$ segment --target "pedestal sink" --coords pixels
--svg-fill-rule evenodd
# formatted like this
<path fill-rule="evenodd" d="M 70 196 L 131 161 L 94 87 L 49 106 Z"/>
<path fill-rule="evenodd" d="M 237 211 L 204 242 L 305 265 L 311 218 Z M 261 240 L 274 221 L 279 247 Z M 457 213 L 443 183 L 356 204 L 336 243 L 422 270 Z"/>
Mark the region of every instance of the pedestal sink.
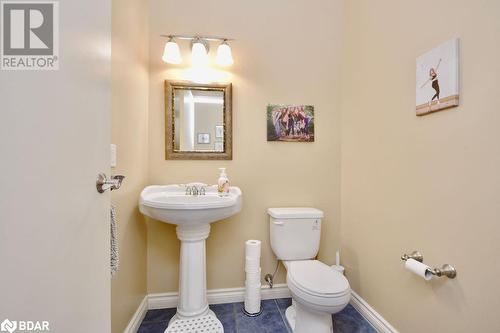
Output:
<path fill-rule="evenodd" d="M 242 193 L 238 187 L 230 187 L 229 193 L 219 196 L 216 186 L 204 186 L 199 183 L 184 185 L 148 186 L 141 192 L 139 206 L 142 214 L 165 223 L 177 225 L 176 229 L 177 237 L 181 241 L 180 262 L 179 293 L 179 301 L 176 314 L 169 324 L 165 332 L 188 332 L 200 331 L 209 332 L 223 332 L 222 325 L 213 312 L 209 310 L 206 293 L 206 265 L 205 242 L 209 235 L 211 223 L 227 218 L 240 212 L 242 204 L 241 199 Z M 198 195 L 188 194 L 187 186 L 198 191 Z"/>

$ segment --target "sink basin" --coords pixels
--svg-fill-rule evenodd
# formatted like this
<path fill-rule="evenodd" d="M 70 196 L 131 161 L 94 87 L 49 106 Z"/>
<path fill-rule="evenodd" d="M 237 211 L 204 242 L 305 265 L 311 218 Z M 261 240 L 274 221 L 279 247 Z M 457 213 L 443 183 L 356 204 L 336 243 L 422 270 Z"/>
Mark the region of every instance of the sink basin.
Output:
<path fill-rule="evenodd" d="M 176 315 L 171 320 L 165 332 L 178 332 L 186 327 L 190 327 L 195 323 L 201 327 L 212 327 L 211 332 L 223 332 L 223 326 L 214 313 L 209 309 L 206 292 L 206 259 L 205 244 L 210 232 L 210 223 L 227 218 L 239 212 L 242 207 L 242 191 L 237 187 L 230 187 L 229 193 L 219 196 L 216 186 L 206 186 L 204 195 L 186 195 L 186 186 L 202 187 L 202 183 L 194 183 L 186 185 L 182 185 L 148 186 L 140 194 L 139 205 L 141 213 L 156 220 L 166 223 L 177 225 L 176 230 L 177 236 L 181 242 L 179 272 L 179 297 Z"/>
<path fill-rule="evenodd" d="M 154 219 L 167 223 L 178 225 L 208 223 L 212 223 L 229 217 L 237 213 L 241 210 L 241 190 L 237 187 L 230 187 L 229 193 L 222 196 L 218 194 L 216 185 L 206 187 L 206 195 L 186 195 L 185 185 L 167 185 L 165 186 L 149 186 L 144 189 L 140 196 L 140 209 L 141 213 Z"/>

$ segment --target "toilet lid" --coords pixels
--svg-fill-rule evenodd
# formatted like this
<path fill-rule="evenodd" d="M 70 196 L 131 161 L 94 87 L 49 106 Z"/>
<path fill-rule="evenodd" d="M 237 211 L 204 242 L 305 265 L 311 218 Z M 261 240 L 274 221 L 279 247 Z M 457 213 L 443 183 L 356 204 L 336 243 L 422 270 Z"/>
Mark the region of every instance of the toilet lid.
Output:
<path fill-rule="evenodd" d="M 328 295 L 339 294 L 345 294 L 350 288 L 347 279 L 342 274 L 323 263 L 317 260 L 308 260 L 302 261 L 291 262 L 288 269 L 289 278 L 295 285 L 295 286 L 312 294 Z"/>

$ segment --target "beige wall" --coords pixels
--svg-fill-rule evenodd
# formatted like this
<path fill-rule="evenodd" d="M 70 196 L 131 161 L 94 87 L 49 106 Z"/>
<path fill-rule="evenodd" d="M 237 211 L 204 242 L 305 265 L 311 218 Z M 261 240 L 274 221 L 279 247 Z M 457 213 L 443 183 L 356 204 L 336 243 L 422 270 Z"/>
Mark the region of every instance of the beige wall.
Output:
<path fill-rule="evenodd" d="M 326 212 L 320 256 L 326 262 L 331 263 L 339 243 L 340 230 L 339 191 L 339 120 L 338 95 L 339 88 L 340 2 L 328 0 L 316 1 L 312 7 L 310 1 L 263 1 L 225 0 L 216 2 L 198 1 L 150 0 L 150 75 L 149 184 L 185 183 L 195 180 L 214 184 L 218 177 L 218 167 L 227 167 L 229 176 L 233 184 L 241 187 L 244 195 L 243 212 L 229 220 L 214 224 L 207 244 L 208 288 L 240 287 L 244 285 L 244 240 L 255 238 L 263 241 L 262 272 L 273 272 L 275 261 L 270 247 L 266 208 L 273 206 L 315 206 Z M 165 161 L 163 80 L 191 79 L 186 67 L 167 65 L 160 60 L 165 40 L 158 35 L 169 33 L 220 35 L 235 38 L 232 47 L 235 63 L 228 73 L 215 73 L 233 83 L 234 145 L 234 157 L 232 161 Z M 147 225 L 148 231 L 148 292 L 176 291 L 178 283 L 179 244 L 173 226 L 150 220 Z M 267 143 L 266 138 L 266 103 L 300 103 L 316 105 L 316 143 Z M 185 62 L 190 64 L 187 42 L 179 42 Z M 212 43 L 211 54 L 215 53 L 217 45 Z M 282 273 L 278 281 L 284 282 Z"/>
<path fill-rule="evenodd" d="M 114 6 L 113 63 L 113 141 L 119 145 L 119 167 L 114 171 L 128 176 L 123 189 L 113 195 L 120 214 L 121 271 L 113 280 L 113 332 L 122 331 L 146 290 L 151 293 L 177 291 L 179 246 L 174 226 L 147 220 L 147 266 L 145 262 L 146 231 L 137 209 L 137 197 L 147 178 L 147 184 L 185 183 L 191 181 L 216 182 L 219 166 L 226 166 L 232 183 L 243 188 L 244 206 L 242 213 L 230 220 L 214 224 L 207 244 L 208 288 L 243 287 L 244 240 L 254 238 L 263 240 L 262 273 L 273 271 L 275 262 L 269 243 L 266 207 L 302 205 L 318 207 L 326 212 L 319 259 L 331 264 L 342 239 L 342 257 L 351 286 L 401 332 L 491 332 L 500 330 L 500 324 L 495 311 L 500 305 L 496 276 L 500 273 L 497 261 L 500 206 L 498 200 L 500 153 L 493 143 L 499 141 L 496 73 L 500 72 L 498 37 L 500 30 L 498 1 L 452 1 L 408 3 L 394 0 L 352 1 L 318 1 L 313 8 L 310 1 L 220 1 L 216 4 L 197 1 L 150 0 L 148 9 L 139 1 L 128 0 L 127 6 Z M 216 67 L 209 75 L 234 84 L 234 159 L 230 161 L 165 161 L 163 80 L 190 80 L 197 78 L 190 69 L 187 43 L 180 42 L 185 66 L 165 65 L 161 60 L 164 33 L 193 33 L 236 37 L 232 44 L 235 65 L 225 72 Z M 415 117 L 415 58 L 449 38 L 461 37 L 461 107 L 423 117 Z M 316 106 L 316 142 L 311 144 L 266 143 L 265 106 L 269 103 L 308 103 Z M 438 265 L 447 262 L 458 267 L 458 279 L 425 282 L 405 271 L 399 255 L 415 249 L 423 251 L 427 264 Z M 146 14 L 149 9 L 149 59 Z M 278 282 L 285 281 L 282 269 Z M 218 45 L 211 44 L 211 56 Z"/>
<path fill-rule="evenodd" d="M 347 1 L 345 32 L 346 40 L 343 67 L 342 120 L 342 239 L 344 259 L 349 280 L 354 289 L 401 332 L 500 332 L 498 312 L 500 306 L 499 267 L 498 263 L 500 224 L 500 144 L 499 84 L 500 34 L 500 1 L 400 1 L 396 0 L 366 1 Z M 415 58 L 452 37 L 461 37 L 461 105 L 457 108 L 423 117 L 415 117 Z M 441 279 L 427 283 L 404 270 L 400 254 L 416 249 L 422 251 L 426 263 L 433 265 L 454 264 L 459 272 L 456 280 Z"/>
<path fill-rule="evenodd" d="M 117 167 L 111 172 L 126 175 L 123 185 L 119 191 L 112 192 L 112 202 L 117 206 L 120 262 L 119 272 L 112 278 L 112 331 L 116 333 L 123 331 L 146 293 L 146 226 L 144 220 L 137 207 L 138 197 L 146 182 L 147 174 L 148 74 L 148 38 L 147 3 L 141 0 L 128 0 L 124 1 L 113 1 L 112 69 L 112 141 L 118 147 Z"/>

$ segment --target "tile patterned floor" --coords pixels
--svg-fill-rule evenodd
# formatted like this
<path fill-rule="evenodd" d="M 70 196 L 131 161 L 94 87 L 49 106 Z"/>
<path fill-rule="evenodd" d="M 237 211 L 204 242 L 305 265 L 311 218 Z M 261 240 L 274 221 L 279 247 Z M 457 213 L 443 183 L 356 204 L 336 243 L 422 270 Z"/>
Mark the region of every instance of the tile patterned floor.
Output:
<path fill-rule="evenodd" d="M 285 318 L 285 310 L 291 303 L 291 298 L 282 298 L 284 299 L 266 300 L 262 302 L 263 313 L 257 317 L 248 317 L 242 313 L 243 303 L 234 303 L 211 305 L 210 306 L 224 326 L 225 333 L 292 333 Z M 377 333 L 364 318 L 349 304 L 343 311 L 334 315 L 334 333 Z M 167 326 L 169 321 L 176 312 L 175 308 L 170 309 L 150 310 L 149 309 L 137 333 L 163 333 Z"/>

